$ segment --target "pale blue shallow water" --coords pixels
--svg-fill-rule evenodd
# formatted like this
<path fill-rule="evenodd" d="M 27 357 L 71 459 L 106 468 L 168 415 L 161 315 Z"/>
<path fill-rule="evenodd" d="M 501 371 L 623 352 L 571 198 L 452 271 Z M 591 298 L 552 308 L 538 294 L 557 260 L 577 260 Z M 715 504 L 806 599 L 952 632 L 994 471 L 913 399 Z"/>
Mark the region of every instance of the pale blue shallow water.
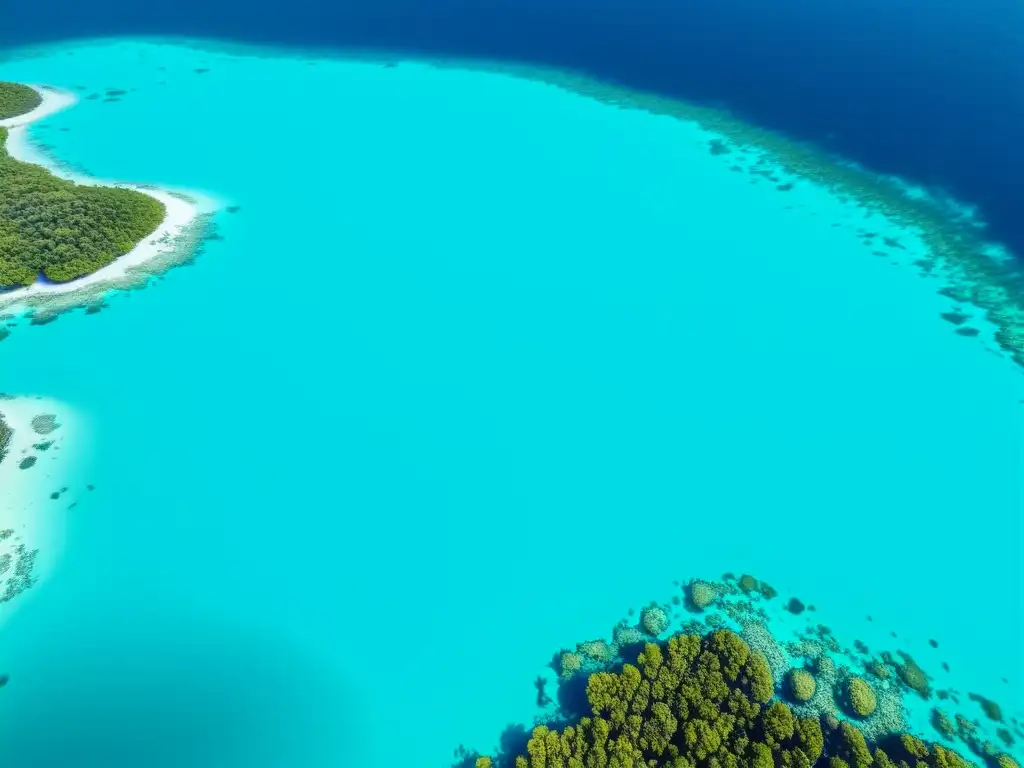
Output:
<path fill-rule="evenodd" d="M 508 723 L 528 721 L 534 711 L 534 679 L 557 648 L 607 633 L 628 608 L 669 595 L 673 579 L 748 571 L 813 604 L 836 633 L 882 646 L 891 630 L 942 683 L 939 659 L 950 662 L 959 688 L 986 692 L 1015 714 L 1022 709 L 1021 545 L 1022 379 L 1016 368 L 937 317 L 949 307 L 914 270 L 876 258 L 850 230 L 830 226 L 864 217 L 804 185 L 784 194 L 735 172 L 707 150 L 708 135 L 672 119 L 617 109 L 530 80 L 422 65 L 233 56 L 173 45 L 124 41 L 105 45 L 67 44 L 38 57 L 0 62 L 0 80 L 131 90 L 120 103 L 84 100 L 32 130 L 57 158 L 96 176 L 206 191 L 241 210 L 216 215 L 221 235 L 195 262 L 94 316 L 70 314 L 47 326 L 19 328 L 0 348 L 0 390 L 58 398 L 86 415 L 93 429 L 81 480 L 98 486 L 70 515 L 62 559 L 4 625 L 0 653 L 13 678 L 0 699 L 4 759 L 16 766 L 255 768 L 340 766 L 447 765 L 457 744 L 488 750 Z"/>

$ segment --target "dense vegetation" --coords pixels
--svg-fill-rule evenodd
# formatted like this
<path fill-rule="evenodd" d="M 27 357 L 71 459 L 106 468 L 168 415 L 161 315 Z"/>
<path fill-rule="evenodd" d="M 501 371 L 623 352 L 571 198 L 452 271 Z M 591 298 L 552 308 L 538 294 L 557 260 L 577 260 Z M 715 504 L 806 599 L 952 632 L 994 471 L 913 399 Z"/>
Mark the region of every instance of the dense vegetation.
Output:
<path fill-rule="evenodd" d="M 476 768 L 506 765 L 522 768 L 844 768 L 967 768 L 970 764 L 958 754 L 938 744 L 928 744 L 907 733 L 892 733 L 873 743 L 857 725 L 833 717 L 799 716 L 790 705 L 775 696 L 773 676 L 766 657 L 728 629 L 705 634 L 677 634 L 662 644 L 646 643 L 635 664 L 624 664 L 620 671 L 598 671 L 585 681 L 590 714 L 561 727 L 536 726 L 522 754 L 476 758 Z M 1006 754 L 991 757 L 995 768 L 1019 768 Z"/>
<path fill-rule="evenodd" d="M 42 101 L 41 96 L 33 89 L 27 86 L 15 83 L 5 82 L 0 82 L 0 120 L 18 116 L 29 112 L 36 108 Z"/>
<path fill-rule="evenodd" d="M 33 284 L 41 274 L 52 282 L 66 282 L 95 272 L 128 252 L 156 229 L 165 216 L 165 206 L 152 197 L 133 190 L 76 184 L 56 177 L 43 168 L 14 160 L 6 152 L 7 129 L 0 128 L 0 289 Z"/>

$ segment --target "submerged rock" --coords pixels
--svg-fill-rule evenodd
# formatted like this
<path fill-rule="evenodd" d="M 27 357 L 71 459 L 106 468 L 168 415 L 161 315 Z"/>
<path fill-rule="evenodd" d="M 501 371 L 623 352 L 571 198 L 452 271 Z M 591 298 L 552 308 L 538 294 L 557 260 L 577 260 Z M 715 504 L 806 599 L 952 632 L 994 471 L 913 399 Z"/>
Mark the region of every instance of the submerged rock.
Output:
<path fill-rule="evenodd" d="M 787 676 L 787 690 L 792 699 L 798 702 L 804 703 L 810 701 L 813 697 L 816 691 L 817 685 L 814 676 L 808 671 L 804 669 L 792 669 Z"/>
<path fill-rule="evenodd" d="M 645 607 L 641 613 L 640 622 L 641 626 L 646 633 L 655 637 L 666 631 L 669 625 L 669 619 L 664 609 L 655 605 Z"/>
<path fill-rule="evenodd" d="M 689 603 L 697 610 L 702 611 L 714 602 L 717 597 L 717 591 L 712 585 L 702 581 L 692 581 L 689 586 Z"/>
<path fill-rule="evenodd" d="M 877 698 L 873 689 L 866 681 L 859 677 L 850 677 L 844 683 L 842 698 L 843 706 L 850 715 L 861 718 L 869 717 L 875 710 L 877 705 Z"/>

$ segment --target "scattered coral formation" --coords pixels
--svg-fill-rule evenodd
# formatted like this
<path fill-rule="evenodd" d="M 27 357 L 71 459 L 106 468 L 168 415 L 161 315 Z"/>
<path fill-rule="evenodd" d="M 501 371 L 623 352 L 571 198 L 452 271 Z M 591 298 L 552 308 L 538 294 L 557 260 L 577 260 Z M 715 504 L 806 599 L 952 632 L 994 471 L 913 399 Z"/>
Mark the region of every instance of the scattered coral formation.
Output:
<path fill-rule="evenodd" d="M 969 698 L 973 701 L 977 702 L 981 707 L 986 716 L 992 721 L 1002 722 L 1003 718 L 1000 706 L 995 702 L 987 698 L 976 693 L 970 693 Z"/>
<path fill-rule="evenodd" d="M 586 687 L 591 714 L 560 730 L 541 725 L 534 729 L 524 755 L 514 756 L 515 768 L 549 768 L 575 766 L 688 766 L 707 765 L 738 766 L 739 757 L 764 768 L 774 765 L 810 767 L 821 756 L 825 741 L 817 720 L 796 717 L 783 701 L 772 702 L 772 678 L 766 661 L 732 631 L 722 630 L 704 636 L 676 634 L 662 645 L 647 644 L 634 664 L 625 664 L 620 672 L 600 672 L 591 676 Z M 492 766 L 491 758 L 479 758 L 476 766 Z"/>
<path fill-rule="evenodd" d="M 462 768 L 756 768 L 975 768 L 957 752 L 909 733 L 904 716 L 904 694 L 911 692 L 927 697 L 931 692 L 928 677 L 907 653 L 881 653 L 881 660 L 859 657 L 839 643 L 827 625 L 809 625 L 783 648 L 768 627 L 763 582 L 746 575 L 737 578 L 727 574 L 722 582 L 690 581 L 683 587 L 688 607 L 695 610 L 667 640 L 651 642 L 670 627 L 668 610 L 655 602 L 642 609 L 638 618 L 615 626 L 612 643 L 593 639 L 557 655 L 554 664 L 564 685 L 571 685 L 573 705 L 536 725 L 528 741 L 495 758 L 463 755 Z M 976 724 L 958 714 L 955 723 L 937 707 L 930 712 L 933 727 L 943 739 L 961 741 L 990 768 L 1021 768 L 1005 750 L 1015 742 L 1008 728 L 987 740 Z M 971 694 L 994 722 L 1003 717 L 998 705 L 979 695 Z M 857 675 L 847 664 L 865 669 L 871 680 Z M 867 655 L 866 644 L 854 643 L 861 654 Z M 794 666 L 790 657 L 803 658 L 803 666 Z M 578 708 L 585 688 L 585 708 Z"/>
<path fill-rule="evenodd" d="M 582 668 L 582 662 L 578 654 L 568 651 L 561 654 L 560 661 L 560 676 L 564 679 L 571 677 Z"/>
<path fill-rule="evenodd" d="M 4 420 L 2 414 L 0 414 L 0 463 L 2 463 L 8 452 L 11 440 L 13 435 L 13 431 Z"/>
<path fill-rule="evenodd" d="M 956 734 L 956 729 L 952 722 L 944 712 L 937 708 L 933 708 L 931 720 L 933 727 L 944 737 L 951 740 L 955 738 Z"/>
<path fill-rule="evenodd" d="M 499 765 L 524 768 L 806 768 L 826 763 L 828 768 L 970 768 L 970 763 L 953 751 L 903 732 L 889 732 L 876 739 L 851 722 L 829 715 L 823 717 L 805 716 L 774 696 L 773 679 L 766 659 L 731 630 L 717 630 L 703 635 L 677 633 L 661 644 L 647 643 L 632 664 L 590 675 L 586 685 L 587 713 L 568 722 L 535 726 L 522 753 L 493 758 L 480 756 L 471 764 L 477 768 L 494 768 Z M 862 679 L 847 679 L 851 702 L 862 712 L 875 711 L 875 694 Z M 993 768 L 1020 768 L 1010 755 L 992 752 Z M 790 680 L 802 672 L 814 679 L 806 670 L 791 670 Z"/>
<path fill-rule="evenodd" d="M 924 699 L 928 699 L 931 694 L 930 686 L 927 675 L 909 655 L 902 653 L 903 663 L 894 663 L 898 675 L 903 682 L 911 689 L 915 691 Z"/>
<path fill-rule="evenodd" d="M 885 680 L 889 678 L 890 674 L 889 669 L 881 662 L 877 660 L 871 660 L 866 666 L 866 671 L 881 680 Z"/>
<path fill-rule="evenodd" d="M 852 677 L 847 679 L 844 687 L 843 704 L 848 713 L 859 718 L 866 718 L 874 712 L 877 706 L 877 698 L 874 690 L 865 680 L 859 677 Z"/>
<path fill-rule="evenodd" d="M 3 589 L 0 593 L 0 604 L 7 603 L 34 585 L 35 580 L 33 575 L 38 549 L 29 550 L 23 543 L 18 543 L 14 549 L 14 572 L 3 582 Z M 4 572 L 10 567 L 9 559 L 5 565 Z"/>
<path fill-rule="evenodd" d="M 52 414 L 40 414 L 35 416 L 31 420 L 31 425 L 33 430 L 40 435 L 48 435 L 60 427 L 56 420 L 56 415 Z"/>
<path fill-rule="evenodd" d="M 816 691 L 817 685 L 814 676 L 808 671 L 804 669 L 792 669 L 788 675 L 787 680 L 787 691 L 794 701 L 805 703 L 812 699 Z"/>
<path fill-rule="evenodd" d="M 758 583 L 756 578 L 748 574 L 743 574 L 738 581 L 739 588 L 744 592 L 749 593 L 758 589 Z"/>
<path fill-rule="evenodd" d="M 669 619 L 664 609 L 656 605 L 652 605 L 643 609 L 641 613 L 640 622 L 644 632 L 651 636 L 656 637 L 662 634 L 668 629 L 669 623 Z"/>
<path fill-rule="evenodd" d="M 690 605 L 699 611 L 702 611 L 711 605 L 718 596 L 718 592 L 714 586 L 704 581 L 695 580 L 690 582 L 688 596 Z"/>

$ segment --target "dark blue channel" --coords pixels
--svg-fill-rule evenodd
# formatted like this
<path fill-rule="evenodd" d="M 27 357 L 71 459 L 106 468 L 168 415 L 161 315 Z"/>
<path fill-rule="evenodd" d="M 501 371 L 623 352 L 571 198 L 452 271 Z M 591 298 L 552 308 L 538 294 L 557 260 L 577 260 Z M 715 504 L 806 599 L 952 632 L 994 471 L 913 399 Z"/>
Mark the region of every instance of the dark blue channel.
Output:
<path fill-rule="evenodd" d="M 1024 4 L 1017 0 L 573 0 L 290 0 L 284 4 L 253 0 L 177 0 L 173 2 L 52 0 L 6 1 L 0 12 L 0 45 L 85 36 L 137 33 L 203 36 L 298 46 L 384 47 L 438 55 L 512 59 L 580 69 L 621 84 L 683 98 L 726 105 L 749 120 L 820 145 L 875 170 L 940 187 L 958 199 L 976 205 L 991 227 L 990 236 L 1024 255 Z"/>

